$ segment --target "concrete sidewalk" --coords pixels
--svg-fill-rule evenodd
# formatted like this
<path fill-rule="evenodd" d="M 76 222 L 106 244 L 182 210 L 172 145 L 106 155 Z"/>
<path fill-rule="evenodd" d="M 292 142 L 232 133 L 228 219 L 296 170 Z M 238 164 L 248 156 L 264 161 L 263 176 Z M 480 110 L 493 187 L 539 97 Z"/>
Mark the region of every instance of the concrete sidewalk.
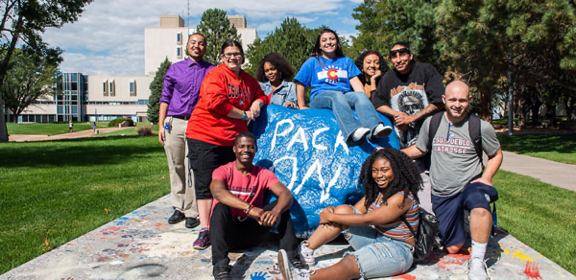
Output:
<path fill-rule="evenodd" d="M 171 213 L 169 196 L 165 196 L 62 246 L 0 276 L 0 279 L 29 279 L 33 280 L 58 279 L 212 279 L 211 250 L 196 251 L 192 247 L 192 242 L 197 236 L 197 231 L 185 228 L 183 224 L 171 225 L 167 224 L 167 218 Z M 496 237 L 491 239 L 487 253 L 489 272 L 492 279 L 576 279 L 576 277 L 510 235 L 500 231 Z M 277 244 L 259 246 L 253 250 L 230 253 L 233 266 L 232 275 L 234 279 L 270 280 L 282 278 L 276 264 Z M 393 277 L 387 279 L 467 279 L 467 270 L 466 261 L 471 257 L 467 254 L 456 254 L 448 255 L 436 250 L 425 264 L 419 264 L 406 274 Z M 316 253 L 318 263 L 315 268 L 328 266 L 338 261 L 346 251 L 351 250 L 346 243 L 324 245 Z"/>
<path fill-rule="evenodd" d="M 504 151 L 504 157 L 501 169 L 523 175 L 532 177 L 540 180 L 543 182 L 570 190 L 576 191 L 576 165 L 573 165 L 556 162 L 539 158 L 517 154 L 512 152 Z"/>
<path fill-rule="evenodd" d="M 14 134 L 9 136 L 9 142 L 23 142 L 46 141 L 82 138 L 97 136 L 99 134 L 94 134 L 92 129 L 87 129 L 89 130 L 84 130 L 76 132 L 53 135 L 36 135 Z M 121 130 L 132 128 L 133 127 L 123 127 L 121 128 L 113 127 L 111 128 L 98 128 L 100 134 L 105 133 Z"/>

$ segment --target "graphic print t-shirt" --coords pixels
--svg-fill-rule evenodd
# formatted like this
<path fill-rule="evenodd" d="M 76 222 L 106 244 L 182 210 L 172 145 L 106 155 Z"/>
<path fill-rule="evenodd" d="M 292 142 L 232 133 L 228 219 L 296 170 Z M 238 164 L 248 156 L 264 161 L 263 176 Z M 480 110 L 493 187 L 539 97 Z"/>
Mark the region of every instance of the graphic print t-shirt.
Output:
<path fill-rule="evenodd" d="M 379 83 L 376 92 L 373 96 L 372 101 L 376 108 L 386 105 L 396 111 L 403 112 L 409 115 L 413 115 L 426 107 L 430 103 L 441 103 L 444 92 L 444 87 L 440 76 L 437 70 L 431 65 L 426 63 L 414 62 L 410 72 L 404 75 L 395 70 L 386 73 Z M 411 123 L 406 131 L 401 131 L 395 126 L 395 130 L 403 149 L 416 143 L 423 120 L 414 123 Z"/>
<path fill-rule="evenodd" d="M 345 93 L 351 91 L 350 83 L 350 79 L 359 75 L 361 73 L 350 57 L 337 57 L 333 59 L 328 59 L 321 56 L 309 58 L 303 65 L 294 79 L 305 86 L 311 86 L 311 93 L 310 100 L 312 100 L 316 94 L 326 90 L 340 91 Z"/>
<path fill-rule="evenodd" d="M 468 117 L 458 123 L 448 126 L 448 121 L 444 115 L 441 120 L 436 135 L 432 138 L 432 151 L 427 151 L 427 145 L 429 140 L 428 133 L 431 118 L 427 118 L 424 122 L 416 146 L 420 150 L 426 152 L 431 152 L 431 157 L 430 176 L 432 187 L 432 194 L 443 197 L 450 196 L 460 191 L 471 181 L 478 177 L 482 172 L 482 166 L 474 148 L 474 144 L 469 135 Z M 499 141 L 491 124 L 485 121 L 481 120 L 482 150 L 489 155 L 494 155 L 500 147 Z"/>
<path fill-rule="evenodd" d="M 253 166 L 250 174 L 245 175 L 238 171 L 235 166 L 235 162 L 231 162 L 219 167 L 213 172 L 212 179 L 218 179 L 223 181 L 231 193 L 242 200 L 257 207 L 262 208 L 265 191 L 269 189 L 273 185 L 279 181 L 274 173 L 264 168 L 256 166 Z M 245 217 L 244 210 L 242 209 L 232 209 L 232 217 Z"/>

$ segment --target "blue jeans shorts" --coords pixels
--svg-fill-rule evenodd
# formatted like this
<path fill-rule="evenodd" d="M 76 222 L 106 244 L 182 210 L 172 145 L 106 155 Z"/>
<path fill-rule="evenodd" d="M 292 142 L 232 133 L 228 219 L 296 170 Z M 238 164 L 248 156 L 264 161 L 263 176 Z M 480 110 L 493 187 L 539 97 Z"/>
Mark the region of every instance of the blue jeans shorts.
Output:
<path fill-rule="evenodd" d="M 413 260 L 413 246 L 402 241 L 394 240 L 381 234 L 373 226 L 353 226 L 343 231 L 343 235 L 355 251 L 345 253 L 345 256 L 350 254 L 354 256 L 359 268 L 361 276 L 360 279 L 366 279 L 384 277 L 401 274 L 408 270 L 412 266 Z M 360 214 L 355 208 L 353 213 Z"/>
<path fill-rule="evenodd" d="M 490 211 L 490 203 L 498 200 L 498 192 L 494 187 L 478 182 L 467 185 L 463 191 L 452 196 L 446 197 L 441 197 L 432 195 L 432 202 L 433 210 L 439 222 L 439 233 L 444 246 L 450 246 L 458 244 L 466 243 L 469 239 L 466 233 L 464 217 L 464 210 L 471 211 L 475 208 L 484 208 Z"/>

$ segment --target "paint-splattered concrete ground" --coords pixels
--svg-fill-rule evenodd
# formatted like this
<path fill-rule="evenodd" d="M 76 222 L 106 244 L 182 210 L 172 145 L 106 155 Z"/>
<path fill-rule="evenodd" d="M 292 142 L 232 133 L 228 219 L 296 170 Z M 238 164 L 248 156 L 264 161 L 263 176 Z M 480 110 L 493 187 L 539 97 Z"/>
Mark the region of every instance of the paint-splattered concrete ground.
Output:
<path fill-rule="evenodd" d="M 166 218 L 172 213 L 168 195 L 101 227 L 0 276 L 0 279 L 63 279 L 67 280 L 92 279 L 212 279 L 211 250 L 197 251 L 192 248 L 192 243 L 198 232 L 184 227 L 184 223 L 169 225 Z M 576 277 L 511 236 L 501 232 L 491 240 L 487 254 L 489 270 L 492 279 L 576 279 Z M 231 253 L 233 267 L 232 276 L 237 279 L 272 280 L 282 278 L 276 266 L 276 246 L 272 243 L 247 251 L 242 251 Z M 470 256 L 466 254 L 447 255 L 435 251 L 427 263 L 418 265 L 406 274 L 393 277 L 388 279 L 466 279 L 466 262 Z M 345 243 L 325 245 L 316 252 L 318 262 L 316 267 L 325 267 L 338 261 L 349 248 Z"/>

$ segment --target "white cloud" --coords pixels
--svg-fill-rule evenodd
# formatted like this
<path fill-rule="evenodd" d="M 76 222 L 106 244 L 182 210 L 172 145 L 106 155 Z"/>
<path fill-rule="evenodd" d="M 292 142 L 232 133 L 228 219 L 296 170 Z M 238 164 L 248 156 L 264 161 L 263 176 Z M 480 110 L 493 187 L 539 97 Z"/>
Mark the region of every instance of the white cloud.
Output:
<path fill-rule="evenodd" d="M 87 6 L 77 22 L 66 25 L 59 29 L 50 29 L 45 32 L 44 39 L 52 46 L 58 46 L 64 50 L 64 61 L 61 66 L 61 71 L 90 74 L 141 75 L 144 71 L 144 28 L 159 26 L 159 15 L 179 15 L 186 19 L 187 15 L 187 2 L 182 0 L 164 0 L 160 1 L 144 0 L 98 0 Z M 351 4 L 348 0 L 294 0 L 290 1 L 272 0 L 265 1 L 255 0 L 238 1 L 234 0 L 199 0 L 190 2 L 190 22 L 198 23 L 201 15 L 206 9 L 215 8 L 225 9 L 229 14 L 241 14 L 246 15 L 249 27 L 255 27 L 263 35 L 275 29 L 288 16 L 295 17 L 303 24 L 329 20 L 341 16 L 343 10 Z M 340 22 L 348 22 L 350 15 L 344 15 Z M 358 4 L 356 0 L 351 1 Z"/>

